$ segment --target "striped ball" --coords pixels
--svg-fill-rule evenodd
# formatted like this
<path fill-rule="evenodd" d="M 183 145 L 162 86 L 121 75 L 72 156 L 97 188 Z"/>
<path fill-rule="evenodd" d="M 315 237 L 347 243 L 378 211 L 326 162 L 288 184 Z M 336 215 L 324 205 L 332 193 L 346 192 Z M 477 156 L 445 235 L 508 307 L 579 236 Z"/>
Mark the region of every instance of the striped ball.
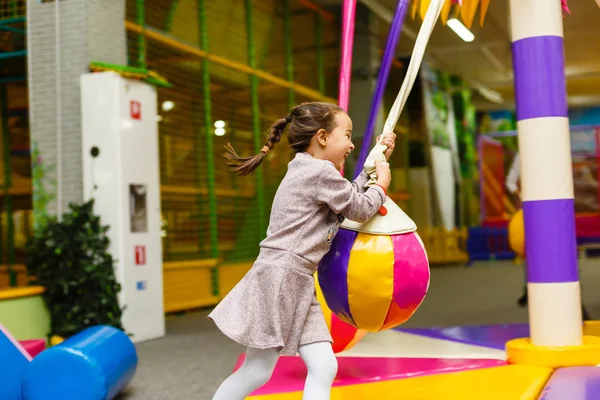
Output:
<path fill-rule="evenodd" d="M 321 306 L 328 328 L 333 340 L 333 345 L 332 345 L 334 353 L 339 353 L 348 350 L 358 343 L 366 334 L 367 332 L 359 329 L 343 321 L 332 312 L 327 305 L 319 284 L 317 278 L 316 283 L 316 289 L 317 299 Z"/>
<path fill-rule="evenodd" d="M 416 232 L 388 235 L 364 233 L 341 228 L 334 239 L 330 250 L 320 263 L 318 278 L 327 306 L 343 321 L 359 329 L 372 332 L 393 328 L 407 321 L 422 303 L 428 289 L 430 278 L 429 264 L 423 243 Z"/>

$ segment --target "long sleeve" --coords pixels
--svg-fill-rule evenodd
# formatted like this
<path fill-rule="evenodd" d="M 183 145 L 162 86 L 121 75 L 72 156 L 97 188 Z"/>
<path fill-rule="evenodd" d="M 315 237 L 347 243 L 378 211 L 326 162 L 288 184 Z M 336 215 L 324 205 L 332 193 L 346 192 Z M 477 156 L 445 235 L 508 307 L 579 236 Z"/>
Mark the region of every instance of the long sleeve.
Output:
<path fill-rule="evenodd" d="M 331 163 L 325 162 L 318 179 L 316 194 L 318 201 L 327 204 L 336 214 L 340 214 L 346 218 L 358 222 L 365 222 L 374 216 L 385 200 L 386 196 L 382 188 L 376 185 L 370 187 L 363 193 L 357 191 L 354 187 L 358 182 L 352 183 L 340 175 L 340 174 Z"/>
<path fill-rule="evenodd" d="M 520 176 L 520 156 L 518 152 L 514 158 L 511 167 L 507 176 L 505 184 L 510 193 L 516 193 L 518 189 L 518 183 Z"/>
<path fill-rule="evenodd" d="M 370 177 L 367 172 L 363 169 L 359 176 L 352 182 L 352 185 L 355 191 L 359 193 L 364 193 L 366 189 L 365 184 L 369 181 Z"/>

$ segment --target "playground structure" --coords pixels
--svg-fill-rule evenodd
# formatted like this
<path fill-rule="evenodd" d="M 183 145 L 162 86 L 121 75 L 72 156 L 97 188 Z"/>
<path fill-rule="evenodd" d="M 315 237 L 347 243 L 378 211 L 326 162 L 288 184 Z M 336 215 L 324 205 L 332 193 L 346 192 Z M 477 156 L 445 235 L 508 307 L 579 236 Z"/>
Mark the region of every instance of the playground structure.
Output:
<path fill-rule="evenodd" d="M 191 135 L 181 138 L 178 144 L 174 144 L 176 127 L 167 128 L 168 135 L 162 139 L 161 146 L 162 155 L 168 160 L 166 171 L 162 171 L 165 178 L 161 183 L 161 193 L 165 195 L 163 202 L 163 210 L 172 216 L 165 218 L 167 235 L 163 242 L 167 255 L 164 267 L 165 271 L 165 299 L 170 306 L 165 309 L 170 311 L 214 304 L 236 281 L 249 266 L 248 260 L 253 256 L 250 243 L 254 243 L 258 232 L 265 227 L 265 207 L 271 186 L 278 180 L 277 169 L 265 169 L 265 176 L 257 175 L 255 184 L 246 187 L 238 186 L 239 182 L 231 182 L 233 188 L 219 188 L 218 183 L 228 178 L 219 176 L 214 166 L 215 153 L 211 150 L 216 148 L 212 134 L 213 129 L 209 122 L 219 117 L 211 115 L 211 98 L 204 92 L 203 104 L 194 103 L 194 108 L 185 112 L 204 114 L 203 121 L 194 121 L 194 124 L 204 125 L 203 129 L 206 133 L 206 142 L 194 143 Z M 442 398 L 443 394 L 451 392 L 464 398 L 478 398 L 482 390 L 497 387 L 506 389 L 506 382 L 512 382 L 511 392 L 504 396 L 516 396 L 525 392 L 541 392 L 547 380 L 551 380 L 546 392 L 551 392 L 556 384 L 560 386 L 565 374 L 573 381 L 585 382 L 596 378 L 596 370 L 585 368 L 579 370 L 563 369 L 553 374 L 554 369 L 562 366 L 551 360 L 552 356 L 543 360 L 546 364 L 542 366 L 505 365 L 503 361 L 476 362 L 468 359 L 452 361 L 431 359 L 422 359 L 400 373 L 392 373 L 394 365 L 409 364 L 406 360 L 387 360 L 387 371 L 372 369 L 370 377 L 368 370 L 371 363 L 365 359 L 341 361 L 347 368 L 342 367 L 342 372 L 355 369 L 359 360 L 364 368 L 361 378 L 349 381 L 341 374 L 342 383 L 333 392 L 343 394 L 348 399 L 348 393 L 372 396 L 396 390 L 408 392 L 416 387 L 436 387 L 443 387 L 443 391 L 434 392 L 432 398 Z M 248 149 L 256 149 L 260 139 L 260 125 L 269 123 L 272 116 L 279 115 L 279 111 L 267 114 L 258 107 L 259 83 L 253 80 L 252 87 L 252 112 L 245 114 L 246 118 L 251 117 L 253 129 L 251 136 L 240 130 L 239 140 L 247 145 Z M 206 37 L 200 40 L 199 47 L 186 47 L 181 43 L 176 43 L 173 47 L 203 59 L 202 79 L 204 89 L 212 86 L 208 74 L 210 62 L 222 67 L 227 63 L 221 58 L 207 56 Z M 152 30 L 144 30 L 143 12 L 136 22 L 128 21 L 127 28 L 131 33 L 139 35 L 140 49 L 145 49 L 145 40 L 149 38 L 170 47 L 168 37 Z M 419 232 L 427 249 L 434 253 L 436 247 L 430 244 L 434 242 L 458 243 L 467 239 L 462 231 L 449 233 L 432 229 L 431 233 Z M 543 346 L 532 349 L 527 342 L 517 341 L 512 344 L 511 362 L 540 363 L 536 357 L 530 358 L 531 353 L 544 352 Z M 180 172 L 194 159 L 199 162 L 201 149 L 205 143 L 209 151 L 206 155 L 207 165 L 196 166 L 193 179 L 201 182 L 205 179 L 209 181 L 208 189 L 199 184 L 194 186 L 185 181 Z M 559 346 L 575 348 L 582 342 L 577 340 L 576 317 L 561 322 L 569 332 L 569 340 L 565 341 L 552 335 L 544 336 L 544 340 L 555 341 L 562 352 L 569 351 Z M 299 100 L 294 98 L 294 90 L 309 98 L 332 101 L 322 95 L 290 83 L 291 79 L 276 83 L 286 89 L 289 104 Z M 533 313 L 545 317 L 534 321 L 537 325 L 531 333 L 533 341 L 539 340 L 540 332 L 550 332 L 551 317 L 546 313 L 542 313 L 544 307 L 541 303 Z M 586 340 L 585 344 L 592 344 L 592 349 L 583 347 L 587 353 L 583 362 L 576 354 L 570 361 L 570 365 L 597 363 L 597 353 L 594 349 L 594 340 Z M 428 14 L 435 24 L 438 16 L 432 17 L 435 11 L 443 16 L 441 7 L 451 2 L 430 2 L 421 2 L 421 11 L 429 9 Z M 260 77 L 273 84 L 276 80 L 274 75 L 257 74 L 255 59 L 253 63 L 252 40 L 249 40 L 248 49 L 249 63 L 254 69 L 251 77 Z M 198 282 L 203 282 L 202 292 L 205 296 L 191 300 L 182 296 L 175 301 L 166 297 L 187 292 L 192 292 L 197 289 Z M 441 246 L 452 262 L 466 255 L 460 245 L 456 246 Z M 294 380 L 294 385 L 279 387 L 279 391 L 289 391 L 288 395 L 274 392 L 268 394 L 268 398 L 298 398 L 298 392 L 290 391 L 290 387 L 298 387 L 298 382 Z M 573 292 L 562 299 L 570 306 L 569 311 L 578 316 L 574 310 L 577 294 Z M 252 37 L 252 4 L 248 0 L 246 10 L 249 22 L 246 26 L 251 33 L 247 36 Z M 560 21 L 560 9 L 556 4 L 554 8 L 548 7 L 552 22 Z M 207 226 L 199 223 L 202 219 L 193 214 L 199 213 L 205 206 L 209 211 Z M 529 335 L 529 331 L 518 330 L 506 335 L 506 339 L 516 339 Z M 548 6 L 538 1 L 529 0 L 528 4 L 539 12 Z M 184 233 L 195 232 L 189 236 L 182 235 L 177 238 L 177 230 L 182 226 L 193 226 Z M 247 214 L 256 216 L 257 224 L 248 224 L 243 220 Z M 97 388 L 104 386 L 109 393 L 120 390 L 123 386 L 107 387 L 111 384 L 100 384 Z M 565 234 L 556 234 L 559 242 L 569 243 L 569 237 Z M 64 347 L 57 346 L 55 352 L 46 354 L 58 354 L 61 348 L 74 346 L 73 342 L 65 342 Z M 207 22 L 198 20 L 198 32 L 205 31 Z M 145 64 L 147 54 L 140 50 L 138 61 Z M 351 17 L 353 2 L 346 2 L 347 16 Z M 481 379 L 481 386 L 473 385 L 468 388 L 466 382 Z M 347 23 L 344 34 L 347 39 L 351 39 L 350 28 L 351 24 Z M 241 209 L 240 215 L 231 218 L 227 211 Z M 251 194 L 256 196 L 257 205 L 247 204 Z M 16 276 L 14 269 L 9 268 L 9 278 L 13 283 Z M 189 254 L 201 253 L 203 259 L 189 259 Z M 534 261 L 534 267 L 538 269 L 540 279 L 552 279 L 542 273 Z M 571 271 L 569 275 L 571 286 L 577 286 L 575 277 Z M 242 224 L 241 233 L 233 234 L 235 224 Z M 131 373 L 131 363 L 129 367 L 119 371 L 125 376 Z M 473 10 L 473 3 L 464 0 L 465 9 Z M 227 231 L 219 228 L 220 224 L 229 224 L 231 229 Z M 225 90 L 217 79 L 213 84 L 219 90 Z M 161 93 L 176 96 L 176 90 L 166 90 Z M 382 375 L 388 376 L 385 382 L 373 383 L 374 379 L 379 381 Z M 296 363 L 298 359 L 285 359 L 282 363 L 283 367 L 287 362 Z M 286 59 L 292 55 L 288 43 L 286 47 Z M 293 73 L 293 65 L 287 64 L 286 73 Z M 279 369 L 276 374 L 282 374 L 285 382 L 286 371 Z M 430 375 L 423 378 L 406 378 L 415 375 Z M 440 336 L 452 336 L 447 332 L 436 332 Z M 249 212 L 255 205 L 259 212 L 254 214 Z M 441 376 L 434 374 L 442 371 L 452 373 Z M 561 97 L 556 93 L 549 93 L 550 98 Z M 597 334 L 589 329 L 585 331 L 593 337 Z M 534 225 L 526 216 L 525 225 Z M 181 163 L 177 172 L 173 167 L 177 162 Z M 258 397 L 266 399 L 267 393 L 261 393 Z M 524 201 L 537 201 L 533 198 L 525 197 Z M 176 29 L 171 19 L 169 29 Z M 272 160 L 272 166 L 279 167 L 276 160 Z M 186 156 L 177 153 L 182 147 Z M 199 1 L 199 8 L 204 7 L 204 1 Z M 232 254 L 227 252 L 239 251 L 244 254 Z M 544 53 L 538 53 L 539 59 L 544 58 Z M 289 31 L 289 21 L 284 24 Z M 286 9 L 284 15 L 288 15 L 290 10 Z M 560 270 L 562 265 L 557 265 L 556 269 Z M 530 147 L 530 152 L 534 155 L 534 150 Z M 203 246 L 207 241 L 211 246 Z M 370 360 L 377 363 L 383 360 Z M 237 197 L 243 193 L 242 200 Z M 540 88 L 528 88 L 533 91 Z M 563 218 L 568 221 L 568 214 Z M 230 262 L 223 263 L 223 258 Z M 47 370 L 49 363 L 42 370 Z M 178 157 L 182 157 L 177 161 L 173 160 Z M 176 107 L 181 103 L 178 99 Z M 190 212 L 190 204 L 194 211 Z M 172 12 L 186 12 L 176 10 Z M 207 281 L 211 285 L 204 285 Z M 318 13 L 319 18 L 324 17 Z M 255 231 L 256 226 L 261 227 Z M 118 353 L 124 355 L 125 351 Z M 189 220 L 194 220 L 192 225 Z"/>
<path fill-rule="evenodd" d="M 308 100 L 337 101 L 324 94 L 339 75 L 339 49 L 328 45 L 340 29 L 333 14 L 320 8 L 310 8 L 291 2 L 281 3 L 282 14 L 277 14 L 272 1 L 262 0 L 247 2 L 243 13 L 226 13 L 238 6 L 236 1 L 219 1 L 220 11 L 210 2 L 173 2 L 173 8 L 163 10 L 149 3 L 128 1 L 125 25 L 130 64 L 137 67 L 160 65 L 160 72 L 174 87 L 158 87 L 159 112 L 162 118 L 159 124 L 159 137 L 165 312 L 175 312 L 214 305 L 247 271 L 256 255 L 258 242 L 264 229 L 269 206 L 277 184 L 285 171 L 286 157 L 276 152 L 269 156 L 264 171 L 258 173 L 255 180 L 239 180 L 217 166 L 225 139 L 214 134 L 216 121 L 226 121 L 227 137 L 236 147 L 248 152 L 252 151 L 271 122 L 287 112 L 291 103 Z M 27 95 L 27 87 L 23 69 L 20 81 L 2 83 L 10 93 L 7 111 L 11 125 L 3 134 L 11 137 L 12 157 L 3 157 L 6 173 L 12 171 L 2 219 L 0 287 L 17 287 L 25 284 L 24 247 L 33 230 L 32 179 Z M 411 210 L 408 145 L 416 136 L 402 121 L 394 128 L 398 135 L 395 153 L 393 186 L 389 194 L 404 210 Z M 430 260 L 434 265 L 468 260 L 460 231 L 445 233 L 437 229 L 420 226 L 419 233 L 427 247 L 431 241 Z M 3 14 L 2 26 L 18 30 L 25 22 L 25 7 Z M 223 44 L 221 13 L 235 15 L 235 42 Z M 393 90 L 380 83 L 380 107 L 384 107 Z M 293 52 L 308 37 L 314 46 L 314 51 Z M 391 59 L 386 64 L 390 75 L 398 74 L 398 60 Z M 27 50 L 11 52 L 10 59 L 25 60 Z M 185 15 L 209 15 L 206 21 L 184 19 Z M 15 43 L 25 36 L 11 31 Z M 399 37 L 390 35 L 390 48 Z M 203 77 L 203 66 L 207 67 L 208 77 Z M 452 244 L 447 248 L 439 244 L 446 242 Z M 358 141 L 356 155 L 362 150 Z M 204 92 L 202 87 L 209 87 L 211 92 Z"/>
<path fill-rule="evenodd" d="M 137 366 L 137 354 L 134 345 L 123 331 L 110 327 L 100 326 L 87 329 L 61 343 L 45 350 L 45 340 L 16 341 L 9 331 L 0 324 L 0 351 L 3 361 L 0 371 L 0 395 L 4 400 L 89 399 L 112 399 L 126 387 L 133 377 Z"/>
<path fill-rule="evenodd" d="M 516 137 L 516 131 L 486 133 L 479 136 L 480 167 L 481 221 L 482 226 L 498 226 L 506 223 L 519 207 L 517 196 L 512 196 L 508 193 L 505 183 L 508 169 L 511 165 L 516 152 L 507 150 L 500 139 Z M 592 225 L 597 225 L 588 219 L 600 217 L 600 192 L 598 184 L 600 180 L 600 171 L 598 167 L 600 160 L 600 126 L 576 125 L 570 127 L 570 142 L 575 199 L 575 210 L 579 225 L 585 223 L 585 230 L 578 236 L 600 236 L 600 230 L 594 231 Z"/>
<path fill-rule="evenodd" d="M 342 383 L 332 391 L 338 398 L 386 398 L 386 393 L 395 392 L 413 398 L 480 398 L 484 393 L 504 399 L 564 398 L 593 399 L 599 395 L 597 386 L 600 381 L 600 339 L 595 332 L 584 331 L 581 323 L 580 294 L 577 262 L 574 195 L 569 143 L 569 132 L 566 95 L 564 85 L 564 60 L 562 36 L 562 7 L 568 10 L 566 2 L 549 4 L 541 0 L 512 0 L 511 4 L 518 129 L 521 152 L 523 207 L 530 302 L 528 337 L 515 337 L 509 326 L 501 332 L 506 339 L 507 365 L 468 365 L 476 371 L 441 372 L 431 367 L 402 374 L 394 370 L 390 363 L 409 364 L 408 360 L 388 360 L 387 369 L 375 372 L 377 383 L 366 367 L 355 381 Z M 297 399 L 301 397 L 297 379 L 293 378 L 292 365 L 296 360 L 288 358 L 280 361 L 276 370 L 282 372 L 277 381 L 290 380 L 285 387 L 260 388 L 253 399 Z M 422 32 L 434 25 L 445 2 L 432 0 L 429 4 L 413 55 L 428 41 L 420 41 Z M 358 361 L 348 358 L 340 361 L 341 380 L 347 380 L 345 373 L 364 366 L 365 358 Z M 464 329 L 457 335 L 463 340 L 481 343 L 481 331 Z M 419 333 L 452 340 L 455 327 L 446 332 L 424 329 Z M 479 2 L 463 1 L 472 8 Z M 420 373 L 430 373 L 434 375 L 414 378 Z M 554 64 L 542 65 L 548 60 L 553 60 Z M 340 316 L 347 315 L 340 309 Z"/>
<path fill-rule="evenodd" d="M 477 242 L 481 251 L 474 254 L 470 251 L 472 259 L 488 260 L 493 259 L 513 259 L 515 255 L 508 245 L 508 225 L 512 218 L 521 208 L 519 196 L 509 194 L 505 184 L 507 175 L 517 151 L 508 149 L 503 140 L 515 138 L 517 131 L 502 131 L 483 134 L 479 135 L 480 203 L 480 215 L 481 227 L 470 229 L 469 238 L 472 243 Z M 600 239 L 600 193 L 598 184 L 600 176 L 598 167 L 600 159 L 600 126 L 592 125 L 575 125 L 570 127 L 570 142 L 574 189 L 575 221 L 577 242 L 580 247 L 597 246 Z"/>

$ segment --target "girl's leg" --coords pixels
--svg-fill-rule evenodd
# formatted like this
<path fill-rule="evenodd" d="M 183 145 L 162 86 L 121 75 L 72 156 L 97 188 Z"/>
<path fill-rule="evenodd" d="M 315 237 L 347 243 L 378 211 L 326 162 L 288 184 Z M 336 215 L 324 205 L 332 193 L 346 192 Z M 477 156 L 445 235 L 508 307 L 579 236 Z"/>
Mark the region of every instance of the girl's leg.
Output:
<path fill-rule="evenodd" d="M 330 399 L 331 387 L 337 373 L 337 369 L 338 365 L 332 349 L 331 343 L 327 342 L 318 342 L 300 346 L 298 351 L 307 368 L 308 373 L 305 384 L 303 400 L 326 400 Z"/>
<path fill-rule="evenodd" d="M 251 348 L 247 348 L 245 359 L 242 366 L 225 380 L 218 389 L 212 400 L 243 400 L 256 390 L 268 382 L 279 357 L 279 351 L 276 349 L 265 349 L 263 350 Z"/>

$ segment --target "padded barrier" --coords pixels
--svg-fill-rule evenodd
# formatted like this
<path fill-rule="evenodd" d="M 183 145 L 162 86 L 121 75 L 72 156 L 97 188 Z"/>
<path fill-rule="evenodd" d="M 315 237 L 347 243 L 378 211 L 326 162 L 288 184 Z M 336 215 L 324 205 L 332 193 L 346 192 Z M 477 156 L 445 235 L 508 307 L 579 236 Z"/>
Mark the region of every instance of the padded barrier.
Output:
<path fill-rule="evenodd" d="M 134 376 L 138 361 L 136 350 L 132 342 L 124 332 L 115 328 L 106 326 L 96 326 L 85 330 L 61 343 L 42 352 L 33 359 L 26 370 L 22 383 L 23 395 L 23 400 L 111 400 L 124 389 Z"/>

